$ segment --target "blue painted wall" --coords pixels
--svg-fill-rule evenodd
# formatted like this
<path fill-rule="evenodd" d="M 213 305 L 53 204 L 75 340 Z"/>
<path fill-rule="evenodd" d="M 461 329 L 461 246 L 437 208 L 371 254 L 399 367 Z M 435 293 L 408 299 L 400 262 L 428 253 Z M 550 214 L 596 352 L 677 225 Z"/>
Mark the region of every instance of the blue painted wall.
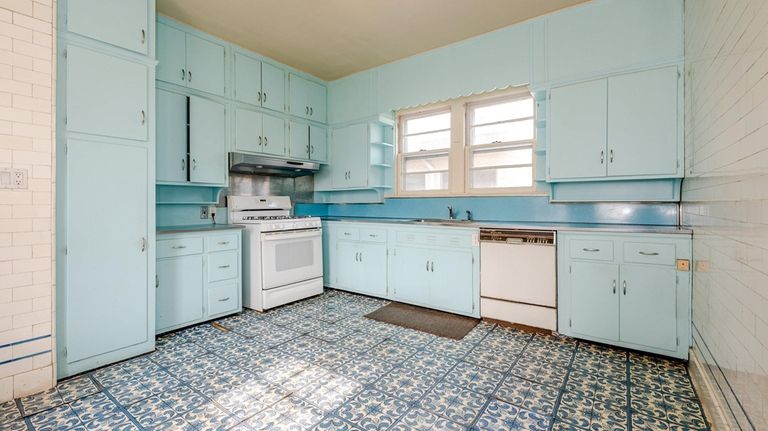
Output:
<path fill-rule="evenodd" d="M 513 197 L 450 197 L 428 198 L 387 198 L 383 204 L 297 204 L 294 211 L 300 215 L 314 215 L 324 217 L 420 218 L 447 218 L 447 205 L 453 206 L 461 219 L 465 217 L 464 210 L 471 210 L 475 220 L 493 221 L 572 223 L 647 224 L 673 226 L 677 224 L 679 206 L 674 203 L 649 204 L 645 203 L 550 203 L 547 196 L 517 196 Z"/>

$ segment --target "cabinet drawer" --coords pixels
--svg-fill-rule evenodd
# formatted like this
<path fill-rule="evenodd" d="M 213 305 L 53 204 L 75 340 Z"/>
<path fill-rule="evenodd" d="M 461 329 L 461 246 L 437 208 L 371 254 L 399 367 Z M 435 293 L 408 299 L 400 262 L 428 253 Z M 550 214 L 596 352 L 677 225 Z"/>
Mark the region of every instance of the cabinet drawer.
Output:
<path fill-rule="evenodd" d="M 206 238 L 208 252 L 214 252 L 226 250 L 236 250 L 238 246 L 238 238 L 239 234 L 230 234 L 214 235 L 210 236 Z"/>
<path fill-rule="evenodd" d="M 238 255 L 237 251 L 225 251 L 223 252 L 213 253 L 208 256 L 208 282 L 213 282 L 230 279 L 237 277 L 238 261 Z"/>
<path fill-rule="evenodd" d="M 672 265 L 675 263 L 676 251 L 674 244 L 647 243 L 633 242 L 626 242 L 624 245 L 624 262 L 641 263 L 663 265 Z"/>
<path fill-rule="evenodd" d="M 386 230 L 382 229 L 369 228 L 359 229 L 359 238 L 361 241 L 376 242 L 386 242 L 387 235 Z"/>
<path fill-rule="evenodd" d="M 570 244 L 570 258 L 606 261 L 614 261 L 613 241 L 597 240 L 573 239 Z"/>
<path fill-rule="evenodd" d="M 157 241 L 157 258 L 162 258 L 198 254 L 202 253 L 203 249 L 203 244 L 202 237 L 191 237 L 189 238 L 183 238 L 165 239 Z"/>
<path fill-rule="evenodd" d="M 355 228 L 345 227 L 337 228 L 337 238 L 347 240 L 359 240 L 359 230 Z"/>
<path fill-rule="evenodd" d="M 238 289 L 239 285 L 236 280 L 230 282 L 220 283 L 214 286 L 208 287 L 208 316 L 217 315 L 223 313 L 236 311 L 238 307 Z"/>
<path fill-rule="evenodd" d="M 402 231 L 397 233 L 397 240 L 399 243 L 412 244 L 419 244 L 435 246 L 452 247 L 472 247 L 472 235 L 465 233 L 460 234 L 434 233 L 427 230 L 418 232 Z"/>

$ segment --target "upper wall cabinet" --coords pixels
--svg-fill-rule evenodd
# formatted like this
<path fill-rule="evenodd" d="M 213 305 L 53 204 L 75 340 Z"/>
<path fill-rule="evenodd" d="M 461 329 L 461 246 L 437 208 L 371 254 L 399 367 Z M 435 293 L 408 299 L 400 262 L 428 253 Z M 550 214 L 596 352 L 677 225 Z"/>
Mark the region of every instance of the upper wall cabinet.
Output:
<path fill-rule="evenodd" d="M 66 48 L 66 131 L 144 141 L 148 139 L 148 85 L 150 72 L 147 65 L 69 44 Z M 102 73 L 107 70 L 111 73 Z"/>
<path fill-rule="evenodd" d="M 69 31 L 123 48 L 143 54 L 148 54 L 148 4 L 146 0 L 68 0 L 67 5 L 66 26 Z"/>
<path fill-rule="evenodd" d="M 234 138 L 235 148 L 239 151 L 253 153 L 260 153 L 279 156 L 284 156 L 286 153 L 286 130 L 285 120 L 262 112 L 240 108 L 236 108 L 234 112 L 234 119 L 235 127 Z"/>
<path fill-rule="evenodd" d="M 320 122 L 326 122 L 326 87 L 313 81 L 310 81 L 294 74 L 289 74 L 289 95 L 290 113 L 296 116 Z"/>
<path fill-rule="evenodd" d="M 285 72 L 279 68 L 237 51 L 234 55 L 234 96 L 235 100 L 257 106 L 261 106 L 276 111 L 283 112 L 285 108 Z"/>
<path fill-rule="evenodd" d="M 186 32 L 158 21 L 157 26 L 158 41 L 157 54 L 159 62 L 157 69 L 157 79 L 160 80 L 216 95 L 225 96 L 225 66 L 226 46 Z"/>
<path fill-rule="evenodd" d="M 291 158 L 315 161 L 323 163 L 327 161 L 327 129 L 323 127 L 312 124 L 308 124 L 300 122 L 292 121 L 289 124 L 289 142 L 288 153 Z"/>
<path fill-rule="evenodd" d="M 548 169 L 548 180 L 553 182 L 610 179 L 674 178 L 682 176 L 681 151 L 678 74 L 676 66 L 662 68 L 626 74 L 551 89 L 550 100 Z"/>

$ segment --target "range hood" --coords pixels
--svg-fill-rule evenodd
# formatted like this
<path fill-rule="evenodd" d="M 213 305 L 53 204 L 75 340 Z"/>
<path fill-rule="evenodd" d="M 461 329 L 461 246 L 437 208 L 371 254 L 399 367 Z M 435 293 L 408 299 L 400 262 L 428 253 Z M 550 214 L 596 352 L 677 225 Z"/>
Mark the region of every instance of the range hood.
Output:
<path fill-rule="evenodd" d="M 311 162 L 287 160 L 259 155 L 229 152 L 229 171 L 234 173 L 247 174 L 292 177 L 311 175 L 317 172 L 320 166 L 318 163 Z"/>

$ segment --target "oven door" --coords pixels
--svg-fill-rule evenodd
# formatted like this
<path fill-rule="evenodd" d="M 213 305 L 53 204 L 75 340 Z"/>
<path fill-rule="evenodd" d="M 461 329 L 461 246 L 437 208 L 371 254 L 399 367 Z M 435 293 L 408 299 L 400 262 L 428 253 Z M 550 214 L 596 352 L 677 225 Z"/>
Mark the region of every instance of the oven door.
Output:
<path fill-rule="evenodd" d="M 317 278 L 323 276 L 322 247 L 322 237 L 321 228 L 301 230 L 261 233 L 262 249 L 262 265 L 263 289 L 269 289 Z"/>

